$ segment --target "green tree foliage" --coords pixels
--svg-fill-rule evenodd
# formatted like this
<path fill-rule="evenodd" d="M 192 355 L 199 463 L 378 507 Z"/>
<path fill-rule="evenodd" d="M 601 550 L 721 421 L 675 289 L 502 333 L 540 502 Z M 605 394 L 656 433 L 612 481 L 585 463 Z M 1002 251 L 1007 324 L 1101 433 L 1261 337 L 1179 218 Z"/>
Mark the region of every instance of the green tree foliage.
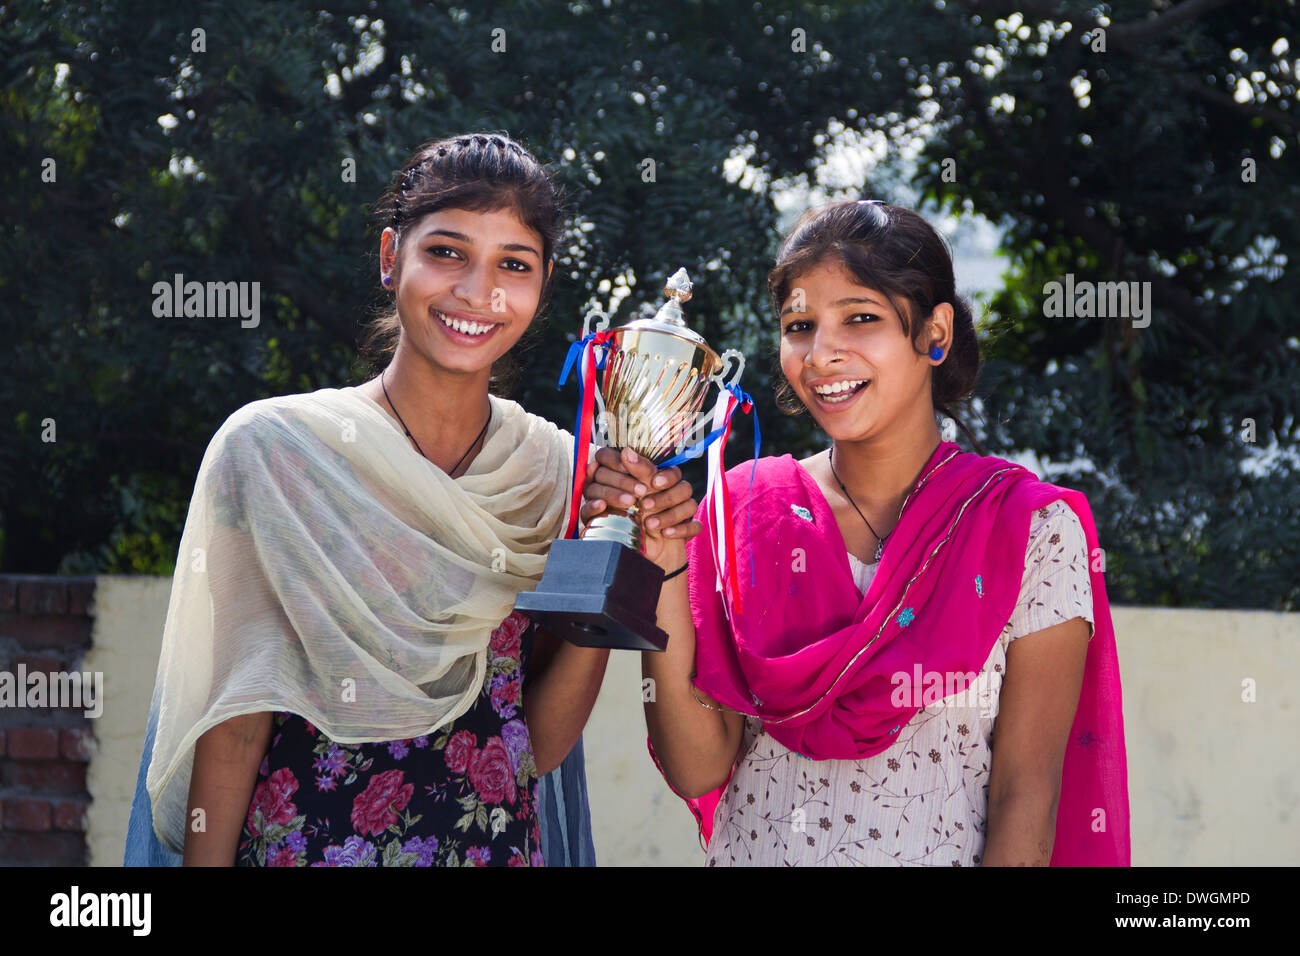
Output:
<path fill-rule="evenodd" d="M 1118 601 L 1158 604 L 1293 608 L 1300 591 L 1300 494 L 1297 490 L 1300 330 L 1293 304 L 1300 295 L 1300 219 L 1297 11 L 1293 3 L 1228 4 L 1215 0 L 1185 0 L 1180 4 L 956 3 L 946 33 L 956 50 L 977 52 L 945 81 L 931 78 L 946 130 L 929 143 L 919 178 L 933 197 L 1004 223 L 1011 267 L 1004 290 L 992 300 L 983 391 L 988 444 L 1003 451 L 1028 448 L 1056 463 L 1051 479 L 1088 493 L 1106 553 L 1111 596 Z M 1147 317 L 1051 317 L 1044 286 L 1067 275 L 1093 282 L 1142 283 L 1152 308 Z M 955 159 L 956 182 L 944 182 L 943 159 Z"/>
<path fill-rule="evenodd" d="M 1297 595 L 1294 470 L 1297 338 L 1286 292 L 1295 288 L 1296 122 L 1295 51 L 1272 52 L 1295 25 L 1295 4 L 902 2 L 478 3 L 471 5 L 249 3 L 164 6 L 125 1 L 0 6 L 6 237 L 0 251 L 0 320 L 11 358 L 0 382 L 3 569 L 167 573 L 206 440 L 231 411 L 259 397 L 364 381 L 356 346 L 364 321 L 380 303 L 370 206 L 409 152 L 425 140 L 465 130 L 505 129 L 555 167 L 575 217 L 560 251 L 561 282 L 547 317 L 520 355 L 525 371 L 512 398 L 571 429 L 575 389 L 555 390 L 555 375 L 585 311 L 629 284 L 615 323 L 657 303 L 664 276 L 684 264 L 698 283 L 690 321 L 716 347 L 740 347 L 751 358 L 743 384 L 758 402 L 767 453 L 811 450 L 819 441 L 807 422 L 775 413 L 768 376 L 777 336 L 763 286 L 778 232 L 773 187 L 811 177 L 831 129 L 929 138 L 913 181 L 934 204 L 987 216 L 1006 228 L 1007 288 L 991 304 L 982 432 L 992 451 L 1032 450 L 1061 468 L 1052 478 L 1087 490 L 1098 518 L 1114 597 L 1144 603 L 1286 607 Z M 1152 324 L 1045 317 L 1042 286 L 1068 272 L 1081 279 L 1152 282 Z M 192 280 L 261 282 L 261 321 L 154 317 L 152 285 L 179 273 Z M 736 426 L 728 463 L 749 457 L 749 426 Z M 1274 470 L 1254 476 L 1241 465 L 1275 446 Z M 742 150 L 754 181 L 723 173 L 725 160 Z M 1104 54 L 1082 39 L 1098 23 L 1108 30 Z M 1255 419 L 1257 444 L 1240 441 L 1243 418 Z M 1256 182 L 1242 183 L 1241 160 L 1256 160 Z M 55 160 L 56 182 L 41 178 L 46 159 Z M 41 441 L 50 419 L 58 441 Z"/>

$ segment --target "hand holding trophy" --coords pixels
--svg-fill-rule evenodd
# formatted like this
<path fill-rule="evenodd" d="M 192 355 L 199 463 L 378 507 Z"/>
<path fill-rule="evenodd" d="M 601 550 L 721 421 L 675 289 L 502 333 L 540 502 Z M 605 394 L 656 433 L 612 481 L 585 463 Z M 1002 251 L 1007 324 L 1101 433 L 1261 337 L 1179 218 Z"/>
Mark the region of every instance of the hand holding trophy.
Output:
<path fill-rule="evenodd" d="M 694 498 L 691 484 L 683 479 L 679 468 L 672 466 L 659 468 L 630 448 L 621 449 L 602 447 L 595 452 L 595 467 L 583 492 L 584 500 L 579 517 L 588 524 L 611 506 L 636 507 L 641 529 L 642 554 L 665 571 L 675 570 L 684 560 L 672 546 L 679 542 L 683 545 L 702 530 L 703 526 L 695 517 L 698 503 Z M 666 565 L 659 559 L 666 554 L 676 563 Z"/>
<path fill-rule="evenodd" d="M 684 323 L 681 304 L 690 298 L 692 284 L 682 268 L 666 282 L 667 301 L 656 314 L 611 330 L 587 331 L 571 350 L 560 383 L 578 360 L 583 394 L 575 430 L 575 485 L 568 533 L 552 544 L 542 579 L 534 592 L 520 592 L 515 607 L 554 633 L 580 646 L 663 651 L 668 635 L 655 625 L 656 608 L 665 571 L 647 557 L 644 522 L 653 518 L 664 528 L 681 523 L 677 512 L 690 502 L 690 485 L 674 480 L 659 487 L 670 493 L 659 501 L 654 484 L 643 484 L 652 503 L 647 515 L 642 509 L 632 480 L 631 503 L 611 490 L 625 483 L 608 484 L 616 469 L 613 449 L 631 450 L 647 466 L 671 466 L 694 457 L 721 436 L 724 441 L 731 412 L 740 405 L 748 412 L 753 402 L 735 386 L 744 366 L 743 355 L 732 349 L 720 356 Z M 600 417 L 611 448 L 598 450 L 596 480 L 611 493 L 580 539 L 573 539 L 588 460 L 587 446 L 596 420 L 595 400 L 604 407 Z M 702 441 L 683 452 L 688 437 L 699 430 L 702 409 L 712 384 L 721 391 L 712 416 L 713 431 Z M 721 443 L 710 448 L 711 484 L 721 462 Z M 726 377 L 730 358 L 737 359 L 729 381 Z M 628 456 L 626 470 L 638 464 Z"/>

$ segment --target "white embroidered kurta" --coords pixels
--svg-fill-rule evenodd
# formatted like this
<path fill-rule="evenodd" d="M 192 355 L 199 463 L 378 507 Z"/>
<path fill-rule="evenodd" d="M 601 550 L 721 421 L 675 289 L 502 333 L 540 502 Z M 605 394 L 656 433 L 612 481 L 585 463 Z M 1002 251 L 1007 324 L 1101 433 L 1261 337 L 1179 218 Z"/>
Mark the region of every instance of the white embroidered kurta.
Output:
<path fill-rule="evenodd" d="M 992 735 L 1010 641 L 1077 617 L 1094 622 L 1086 540 L 1077 516 L 1059 499 L 1036 512 L 1031 523 L 1022 585 L 1015 609 L 970 691 L 919 710 L 890 749 L 865 759 L 818 761 L 796 754 L 765 733 L 759 720 L 747 717 L 741 755 L 716 811 L 707 865 L 872 865 L 979 866 L 986 836 L 986 814 Z M 856 585 L 864 595 L 878 564 L 865 565 L 849 554 Z"/>

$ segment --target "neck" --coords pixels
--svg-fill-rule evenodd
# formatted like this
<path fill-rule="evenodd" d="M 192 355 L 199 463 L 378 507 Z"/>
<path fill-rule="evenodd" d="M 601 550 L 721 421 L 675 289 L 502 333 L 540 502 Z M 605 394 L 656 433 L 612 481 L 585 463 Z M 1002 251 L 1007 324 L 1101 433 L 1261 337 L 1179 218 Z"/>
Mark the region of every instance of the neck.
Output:
<path fill-rule="evenodd" d="M 905 500 L 912 490 L 922 470 L 940 442 L 939 432 L 931 413 L 926 420 L 896 429 L 889 435 L 873 437 L 856 441 L 833 440 L 834 471 L 860 509 L 868 515 L 881 535 L 888 535 L 896 523 Z M 875 516 L 880 516 L 886 523 L 877 525 Z"/>
<path fill-rule="evenodd" d="M 396 412 L 426 457 L 449 473 L 464 455 L 465 459 L 458 471 L 463 472 L 475 455 L 466 453 L 471 447 L 478 448 L 477 439 L 489 417 L 490 403 L 488 388 L 490 369 L 475 373 L 454 373 L 433 366 L 413 351 L 404 348 L 404 341 L 400 343 L 386 371 L 363 387 L 378 404 Z"/>

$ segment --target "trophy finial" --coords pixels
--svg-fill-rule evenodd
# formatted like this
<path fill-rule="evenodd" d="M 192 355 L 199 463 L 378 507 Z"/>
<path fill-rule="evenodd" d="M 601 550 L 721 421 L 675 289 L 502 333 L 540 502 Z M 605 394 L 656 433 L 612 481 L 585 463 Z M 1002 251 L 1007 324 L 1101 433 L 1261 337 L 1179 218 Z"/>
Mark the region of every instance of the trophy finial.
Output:
<path fill-rule="evenodd" d="M 691 298 L 693 286 L 684 267 L 679 269 L 668 278 L 665 284 L 664 293 L 668 300 L 658 311 L 654 318 L 658 321 L 674 325 L 685 325 L 684 319 L 680 304 Z"/>
<path fill-rule="evenodd" d="M 691 298 L 692 284 L 685 269 L 681 267 L 667 279 L 664 291 L 665 296 L 671 299 L 675 299 L 679 302 L 685 302 Z"/>

